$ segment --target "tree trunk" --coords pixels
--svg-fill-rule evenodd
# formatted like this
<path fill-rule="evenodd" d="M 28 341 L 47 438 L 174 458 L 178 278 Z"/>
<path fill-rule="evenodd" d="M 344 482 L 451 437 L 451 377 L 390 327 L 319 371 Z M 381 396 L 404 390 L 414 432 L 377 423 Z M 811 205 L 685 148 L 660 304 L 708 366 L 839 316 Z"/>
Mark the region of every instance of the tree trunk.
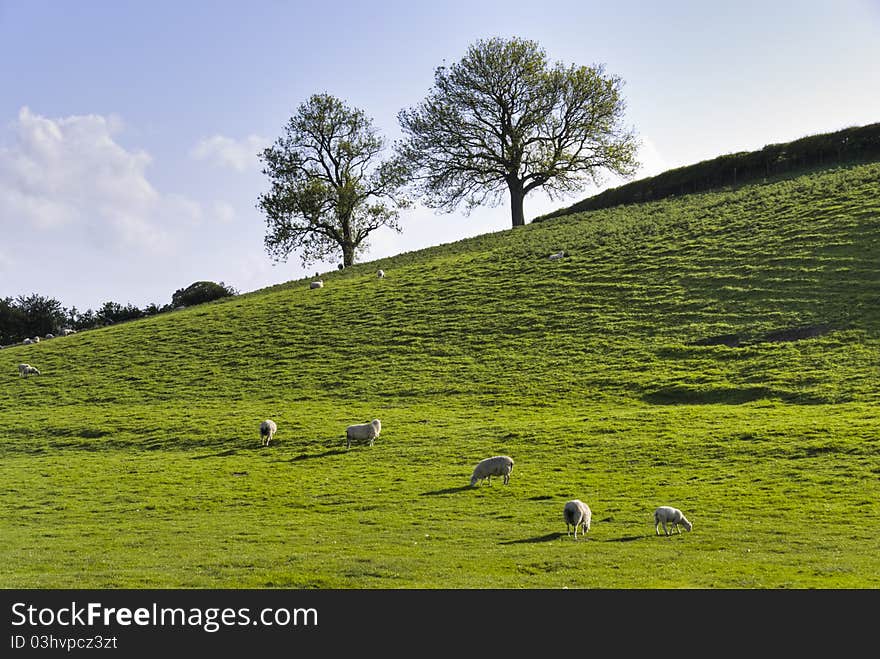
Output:
<path fill-rule="evenodd" d="M 343 258 L 343 266 L 347 268 L 354 264 L 354 256 L 355 248 L 351 243 L 347 243 L 342 245 Z"/>
<path fill-rule="evenodd" d="M 342 240 L 340 244 L 343 255 L 343 265 L 346 269 L 354 264 L 355 245 L 352 234 L 350 216 L 340 218 L 340 223 L 342 231 Z"/>
<path fill-rule="evenodd" d="M 524 226 L 525 223 L 523 207 L 524 195 L 521 181 L 516 180 L 508 182 L 510 192 L 512 225 L 513 227 Z"/>

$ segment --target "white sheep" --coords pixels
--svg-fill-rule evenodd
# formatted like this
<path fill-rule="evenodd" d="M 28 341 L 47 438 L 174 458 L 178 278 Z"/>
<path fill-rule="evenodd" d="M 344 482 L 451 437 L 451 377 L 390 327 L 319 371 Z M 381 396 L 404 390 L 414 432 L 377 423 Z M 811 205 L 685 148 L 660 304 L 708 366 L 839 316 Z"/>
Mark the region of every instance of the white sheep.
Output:
<path fill-rule="evenodd" d="M 550 261 L 551 260 L 557 260 L 562 258 L 566 255 L 564 251 L 560 251 L 560 252 L 552 254 L 548 257 Z"/>
<path fill-rule="evenodd" d="M 18 364 L 19 373 L 20 377 L 22 376 L 27 377 L 32 374 L 41 375 L 40 371 L 36 368 L 26 363 Z"/>
<path fill-rule="evenodd" d="M 22 342 L 23 345 L 29 345 L 33 343 L 33 341 L 29 338 L 25 338 Z"/>
<path fill-rule="evenodd" d="M 508 456 L 502 455 L 500 456 L 495 456 L 481 460 L 474 468 L 470 481 L 470 485 L 473 486 L 485 479 L 491 487 L 491 476 L 503 476 L 503 484 L 507 485 L 514 465 L 513 459 Z"/>
<path fill-rule="evenodd" d="M 380 269 L 377 272 L 377 277 L 380 278 L 380 279 L 385 277 L 385 273 L 384 270 Z"/>
<path fill-rule="evenodd" d="M 574 538 L 577 538 L 578 527 L 580 526 L 582 530 L 582 535 L 590 530 L 591 520 L 591 510 L 588 505 L 577 499 L 566 501 L 563 510 L 563 517 L 566 523 L 567 534 L 571 536 L 570 526 L 574 526 Z"/>
<path fill-rule="evenodd" d="M 323 280 L 315 280 L 317 281 L 312 281 L 310 284 L 310 289 L 314 289 L 323 288 L 324 285 Z"/>
<path fill-rule="evenodd" d="M 60 333 L 64 336 L 68 336 L 74 334 L 76 334 L 76 330 L 69 328 L 63 328 Z"/>
<path fill-rule="evenodd" d="M 380 419 L 375 419 L 368 423 L 349 425 L 346 430 L 347 449 L 351 446 L 353 440 L 358 441 L 366 441 L 373 447 L 375 439 L 379 437 L 381 430 L 381 423 Z"/>
<path fill-rule="evenodd" d="M 272 419 L 268 419 L 261 422 L 260 427 L 261 444 L 267 447 L 277 431 L 277 425 Z"/>
<path fill-rule="evenodd" d="M 51 339 L 55 338 L 54 334 L 50 333 L 49 333 L 45 335 L 46 340 L 47 339 Z"/>
<path fill-rule="evenodd" d="M 670 531 L 666 529 L 669 522 L 673 531 L 678 530 L 679 535 L 681 532 L 679 525 L 683 526 L 689 533 L 692 529 L 692 524 L 679 509 L 669 506 L 660 506 L 654 511 L 655 533 L 659 536 L 659 527 L 662 523 L 665 535 L 670 535 Z"/>

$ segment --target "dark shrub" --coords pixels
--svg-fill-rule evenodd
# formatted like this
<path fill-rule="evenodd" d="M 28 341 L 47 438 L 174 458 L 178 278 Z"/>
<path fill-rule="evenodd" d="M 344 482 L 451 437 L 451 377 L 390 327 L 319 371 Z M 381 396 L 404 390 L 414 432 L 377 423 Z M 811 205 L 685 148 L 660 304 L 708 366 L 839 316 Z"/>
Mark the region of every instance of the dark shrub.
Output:
<path fill-rule="evenodd" d="M 222 282 L 218 283 L 207 281 L 199 281 L 192 284 L 184 289 L 179 289 L 173 294 L 171 306 L 174 307 L 195 305 L 225 297 L 236 295 L 237 291 L 231 287 L 226 285 Z"/>

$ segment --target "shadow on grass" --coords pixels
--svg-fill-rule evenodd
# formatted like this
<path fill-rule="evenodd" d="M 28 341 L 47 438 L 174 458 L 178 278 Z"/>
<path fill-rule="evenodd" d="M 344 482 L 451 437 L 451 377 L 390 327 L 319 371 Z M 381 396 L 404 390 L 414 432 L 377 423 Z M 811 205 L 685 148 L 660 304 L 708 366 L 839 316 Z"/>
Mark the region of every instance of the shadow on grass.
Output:
<path fill-rule="evenodd" d="M 190 459 L 197 460 L 214 457 L 227 457 L 232 455 L 236 455 L 241 449 L 229 449 L 216 453 L 206 454 L 202 455 L 194 456 Z"/>
<path fill-rule="evenodd" d="M 310 459 L 314 459 L 328 457 L 330 456 L 346 454 L 348 451 L 345 449 L 332 449 L 317 453 L 303 453 L 292 458 L 288 461 L 293 462 Z"/>
<path fill-rule="evenodd" d="M 692 388 L 685 386 L 674 385 L 646 393 L 641 397 L 645 402 L 658 405 L 701 405 L 722 404 L 737 405 L 754 402 L 761 400 L 777 400 L 794 404 L 825 404 L 833 402 L 824 397 L 806 393 L 797 393 L 785 390 L 759 386 L 749 387 L 728 387 Z"/>
<path fill-rule="evenodd" d="M 421 496 L 432 496 L 457 493 L 473 489 L 471 485 L 463 485 L 461 486 L 453 487 L 440 490 L 425 492 L 421 493 Z"/>
<path fill-rule="evenodd" d="M 505 545 L 514 544 L 524 544 L 548 542 L 564 538 L 569 534 L 562 532 L 556 532 L 541 536 L 501 542 L 499 544 Z M 604 539 L 600 542 L 626 542 L 643 539 L 650 536 L 625 536 L 623 537 Z M 589 541 L 596 541 L 588 534 L 585 539 Z M 581 538 L 580 536 L 577 541 L 580 542 Z"/>
<path fill-rule="evenodd" d="M 565 536 L 566 534 L 562 532 L 555 532 L 542 536 L 506 541 L 499 543 L 503 545 L 516 544 L 550 542 Z"/>

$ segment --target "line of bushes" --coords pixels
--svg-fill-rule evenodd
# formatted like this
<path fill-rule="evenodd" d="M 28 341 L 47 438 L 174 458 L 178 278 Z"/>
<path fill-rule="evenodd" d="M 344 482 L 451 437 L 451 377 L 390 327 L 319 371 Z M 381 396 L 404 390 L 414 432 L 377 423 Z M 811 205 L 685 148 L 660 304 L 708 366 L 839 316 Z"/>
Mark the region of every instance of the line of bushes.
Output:
<path fill-rule="evenodd" d="M 44 337 L 50 334 L 59 334 L 65 328 L 80 331 L 167 312 L 182 307 L 187 307 L 238 294 L 237 290 L 221 282 L 198 281 L 185 288 L 179 289 L 173 294 L 171 303 L 162 306 L 153 303 L 141 309 L 134 305 L 107 301 L 100 309 L 81 312 L 74 307 L 69 309 L 56 299 L 34 294 L 24 296 L 0 298 L 0 346 L 16 344 L 29 337 Z"/>
<path fill-rule="evenodd" d="M 534 222 L 570 214 L 626 204 L 652 201 L 679 195 L 689 194 L 760 181 L 820 168 L 880 160 L 880 122 L 869 125 L 801 138 L 792 142 L 768 145 L 758 151 L 734 153 L 667 171 L 655 176 L 639 180 L 608 190 L 567 207 L 535 218 Z"/>

